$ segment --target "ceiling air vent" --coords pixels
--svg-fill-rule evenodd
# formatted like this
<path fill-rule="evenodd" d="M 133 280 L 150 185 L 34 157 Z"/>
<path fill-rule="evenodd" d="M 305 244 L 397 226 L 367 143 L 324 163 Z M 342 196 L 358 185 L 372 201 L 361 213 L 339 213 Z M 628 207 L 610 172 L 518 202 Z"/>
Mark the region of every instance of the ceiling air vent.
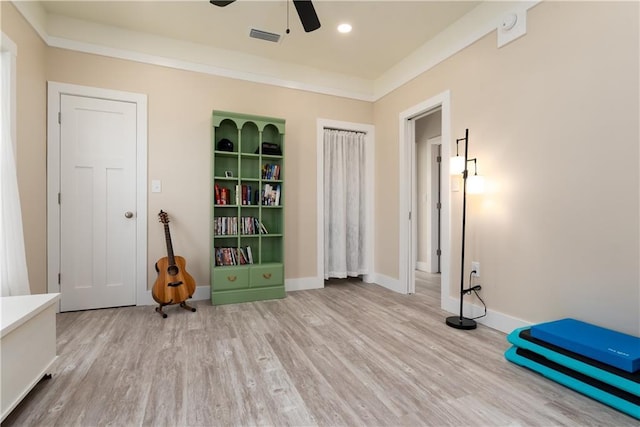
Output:
<path fill-rule="evenodd" d="M 278 34 L 268 32 L 252 28 L 250 31 L 250 37 L 277 43 L 280 39 L 280 35 Z"/>

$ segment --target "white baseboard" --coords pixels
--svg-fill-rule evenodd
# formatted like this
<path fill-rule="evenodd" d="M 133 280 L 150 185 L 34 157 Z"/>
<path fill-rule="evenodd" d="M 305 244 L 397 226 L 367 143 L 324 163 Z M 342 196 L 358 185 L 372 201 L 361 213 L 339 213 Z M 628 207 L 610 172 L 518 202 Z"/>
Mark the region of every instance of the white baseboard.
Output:
<path fill-rule="evenodd" d="M 197 301 L 202 300 L 210 300 L 211 298 L 210 286 L 197 286 L 193 296 L 192 295 L 192 299 Z"/>
<path fill-rule="evenodd" d="M 322 278 L 314 277 L 305 277 L 307 278 L 285 279 L 285 292 L 304 290 L 320 289 L 324 288 L 324 281 Z"/>
<path fill-rule="evenodd" d="M 379 285 L 392 291 L 404 294 L 407 291 L 401 285 L 399 280 L 377 273 L 373 273 L 375 274 L 368 275 L 367 279 L 368 279 L 367 283 L 374 283 Z"/>
<path fill-rule="evenodd" d="M 136 305 L 140 306 L 153 305 L 157 305 L 157 304 L 153 299 L 152 295 L 151 290 L 146 290 L 143 294 L 138 293 L 138 299 Z"/>
<path fill-rule="evenodd" d="M 418 261 L 417 263 L 416 261 L 416 269 L 423 272 L 429 272 L 428 264 L 425 262 Z"/>
<path fill-rule="evenodd" d="M 489 309 L 486 316 L 475 320 L 481 324 L 508 334 L 514 330 L 514 329 L 531 325 L 532 323 L 506 314 Z M 479 316 L 484 313 L 483 307 L 476 304 L 465 300 L 463 307 L 464 308 L 463 313 L 464 317 L 471 318 Z M 451 297 L 447 299 L 446 307 L 442 307 L 442 309 L 453 314 L 459 314 L 459 300 Z"/>

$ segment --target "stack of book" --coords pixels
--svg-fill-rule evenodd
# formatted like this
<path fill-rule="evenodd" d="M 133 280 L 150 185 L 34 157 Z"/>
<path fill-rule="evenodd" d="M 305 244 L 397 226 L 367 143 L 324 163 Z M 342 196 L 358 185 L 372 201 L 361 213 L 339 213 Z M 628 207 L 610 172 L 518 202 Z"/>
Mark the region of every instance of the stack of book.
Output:
<path fill-rule="evenodd" d="M 270 184 L 265 184 L 264 189 L 262 195 L 262 205 L 271 206 L 280 206 L 280 196 L 281 190 L 279 184 L 273 186 Z"/>
<path fill-rule="evenodd" d="M 280 178 L 280 166 L 276 164 L 265 164 L 262 169 L 262 179 L 267 180 L 279 180 Z"/>
<path fill-rule="evenodd" d="M 266 228 L 257 218 L 253 217 L 241 217 L 241 234 L 245 235 L 262 234 L 269 234 Z"/>
<path fill-rule="evenodd" d="M 237 217 L 215 217 L 214 234 L 217 235 L 237 235 L 238 231 L 238 226 Z"/>
<path fill-rule="evenodd" d="M 216 266 L 231 266 L 249 264 L 254 264 L 253 260 L 252 251 L 250 245 L 245 247 L 215 247 L 215 260 Z"/>
<path fill-rule="evenodd" d="M 230 190 L 217 184 L 216 183 L 214 187 L 215 193 L 215 204 L 218 205 L 230 205 Z"/>
<path fill-rule="evenodd" d="M 243 184 L 241 185 L 236 185 L 236 204 L 240 205 L 252 205 L 251 197 L 252 191 L 252 186 Z"/>

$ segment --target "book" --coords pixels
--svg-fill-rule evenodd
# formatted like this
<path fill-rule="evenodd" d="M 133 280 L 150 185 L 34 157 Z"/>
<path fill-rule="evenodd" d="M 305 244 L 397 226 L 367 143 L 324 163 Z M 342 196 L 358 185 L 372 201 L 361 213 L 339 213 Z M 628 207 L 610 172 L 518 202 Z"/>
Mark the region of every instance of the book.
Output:
<path fill-rule="evenodd" d="M 238 254 L 239 262 L 241 265 L 248 264 L 248 261 L 245 252 L 244 248 L 240 247 L 238 249 Z"/>
<path fill-rule="evenodd" d="M 241 199 L 242 203 L 240 204 L 245 205 L 250 204 L 250 202 L 247 197 L 247 192 L 248 188 L 246 184 L 245 186 L 244 183 L 241 187 L 241 192 L 242 196 Z"/>
<path fill-rule="evenodd" d="M 214 188 L 215 192 L 215 204 L 221 204 L 221 200 L 220 187 L 218 184 L 215 184 Z"/>
<path fill-rule="evenodd" d="M 228 188 L 222 187 L 220 189 L 220 199 L 219 204 L 221 205 L 225 205 L 230 204 L 229 201 L 229 197 L 230 197 Z"/>

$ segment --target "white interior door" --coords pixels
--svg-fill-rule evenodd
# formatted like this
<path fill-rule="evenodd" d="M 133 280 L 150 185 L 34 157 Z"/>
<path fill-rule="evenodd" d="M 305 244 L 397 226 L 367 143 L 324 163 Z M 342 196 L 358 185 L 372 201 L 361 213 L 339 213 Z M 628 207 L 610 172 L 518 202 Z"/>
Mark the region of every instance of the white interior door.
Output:
<path fill-rule="evenodd" d="M 136 303 L 136 166 L 136 103 L 62 94 L 60 100 L 60 269 L 61 311 L 88 309 L 132 305 Z"/>

